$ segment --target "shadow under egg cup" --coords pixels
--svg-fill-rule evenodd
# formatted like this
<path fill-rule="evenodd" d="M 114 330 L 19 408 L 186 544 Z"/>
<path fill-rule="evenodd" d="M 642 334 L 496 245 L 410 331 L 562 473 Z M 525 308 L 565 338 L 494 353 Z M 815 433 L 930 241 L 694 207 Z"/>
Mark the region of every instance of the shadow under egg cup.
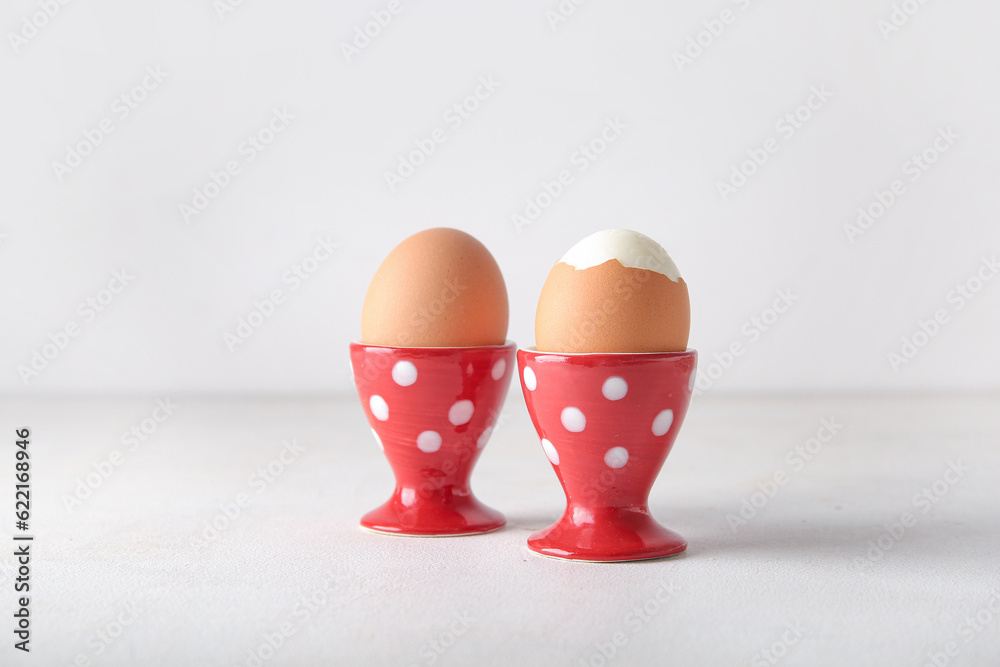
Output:
<path fill-rule="evenodd" d="M 529 549 L 545 556 L 575 560 L 601 562 L 645 560 L 679 554 L 687 548 L 686 539 L 658 524 L 648 511 L 648 495 L 684 420 L 694 387 L 697 352 L 560 354 L 521 349 L 517 354 L 522 389 L 527 407 L 543 448 L 564 489 L 568 504 L 561 518 L 551 526 L 528 537 Z"/>
<path fill-rule="evenodd" d="M 361 527 L 378 532 L 414 536 L 456 536 L 488 532 L 502 527 L 507 522 L 501 513 L 481 503 L 473 494 L 469 485 L 472 469 L 492 432 L 514 371 L 516 344 L 511 342 L 495 346 L 440 348 L 420 347 L 396 347 L 351 343 L 350 352 L 356 387 L 376 440 L 390 464 L 395 477 L 395 489 L 389 501 L 362 517 Z"/>

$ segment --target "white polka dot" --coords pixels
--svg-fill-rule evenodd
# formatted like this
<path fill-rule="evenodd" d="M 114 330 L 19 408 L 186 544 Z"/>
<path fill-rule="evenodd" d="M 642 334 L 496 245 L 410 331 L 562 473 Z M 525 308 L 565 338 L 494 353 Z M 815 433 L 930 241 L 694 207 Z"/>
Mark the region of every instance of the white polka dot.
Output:
<path fill-rule="evenodd" d="M 623 447 L 615 447 L 608 450 L 604 456 L 604 460 L 607 466 L 614 469 L 618 469 L 625 466 L 629 458 L 629 452 Z"/>
<path fill-rule="evenodd" d="M 559 455 L 554 445 L 547 439 L 542 439 L 541 442 L 543 449 L 550 462 L 554 465 L 559 465 Z"/>
<path fill-rule="evenodd" d="M 504 376 L 506 369 L 506 361 L 503 359 L 499 359 L 494 365 L 491 372 L 491 375 L 494 380 L 500 380 Z"/>
<path fill-rule="evenodd" d="M 417 370 L 414 364 L 408 361 L 399 361 L 392 367 L 391 375 L 394 381 L 401 386 L 409 386 L 415 383 L 417 379 Z"/>
<path fill-rule="evenodd" d="M 660 412 L 655 418 L 652 425 L 652 433 L 657 436 L 665 435 L 669 430 L 673 421 L 673 410 L 667 409 Z"/>
<path fill-rule="evenodd" d="M 480 436 L 477 441 L 477 447 L 481 449 L 484 447 L 491 436 L 495 427 L 489 425 L 483 432 Z"/>
<path fill-rule="evenodd" d="M 528 366 L 526 366 L 523 371 L 523 376 L 525 387 L 530 391 L 534 391 L 537 386 L 537 380 L 534 371 Z"/>
<path fill-rule="evenodd" d="M 474 406 L 472 401 L 468 400 L 460 400 L 451 406 L 448 416 L 450 422 L 454 425 L 461 425 L 469 422 L 474 412 Z"/>
<path fill-rule="evenodd" d="M 380 421 L 386 421 L 389 416 L 389 409 L 385 400 L 380 395 L 372 395 L 369 401 L 369 405 L 372 413 L 375 418 Z"/>
<path fill-rule="evenodd" d="M 696 369 L 697 368 L 693 368 L 690 375 L 689 382 L 689 391 L 693 391 L 695 386 L 697 374 Z"/>
<path fill-rule="evenodd" d="M 579 408 L 573 407 L 566 407 L 561 413 L 561 421 L 563 425 L 568 431 L 575 432 L 581 432 L 585 429 L 586 423 L 586 419 L 584 414 Z"/>
<path fill-rule="evenodd" d="M 408 507 L 413 505 L 416 500 L 416 493 L 415 489 L 411 488 L 403 488 L 400 492 L 400 501 L 403 505 Z"/>
<path fill-rule="evenodd" d="M 625 380 L 618 376 L 611 376 L 606 379 L 602 387 L 602 393 L 608 400 L 615 401 L 624 398 L 628 390 L 628 386 Z"/>
<path fill-rule="evenodd" d="M 426 453 L 431 453 L 435 452 L 440 448 L 442 441 L 440 434 L 434 431 L 424 431 L 419 434 L 416 441 L 418 449 Z"/>
<path fill-rule="evenodd" d="M 379 446 L 380 450 L 384 451 L 384 447 L 380 437 L 379 436 L 377 432 L 373 429 L 371 429 L 372 434 L 374 437 L 378 446 Z"/>

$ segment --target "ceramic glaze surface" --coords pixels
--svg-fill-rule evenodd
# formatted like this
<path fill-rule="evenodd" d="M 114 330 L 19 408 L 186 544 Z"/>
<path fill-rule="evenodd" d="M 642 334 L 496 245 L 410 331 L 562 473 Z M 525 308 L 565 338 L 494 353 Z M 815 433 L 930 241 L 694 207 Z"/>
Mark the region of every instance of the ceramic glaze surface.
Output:
<path fill-rule="evenodd" d="M 363 516 L 361 526 L 371 530 L 404 535 L 425 536 L 475 534 L 497 529 L 505 524 L 503 515 L 479 502 L 470 491 L 469 480 L 474 466 L 491 433 L 515 369 L 513 343 L 497 346 L 454 348 L 404 348 L 351 343 L 350 352 L 357 392 L 377 442 L 391 465 L 397 485 L 389 502 Z"/>
<path fill-rule="evenodd" d="M 648 513 L 648 494 L 673 445 L 688 408 L 694 384 L 697 356 L 695 351 L 643 354 L 554 354 L 521 349 L 517 354 L 522 389 L 526 404 L 544 451 L 564 488 L 568 507 L 558 523 L 529 537 L 528 545 L 535 552 L 554 557 L 592 561 L 627 561 L 662 557 L 683 552 L 687 545 L 682 537 L 658 524 Z"/>

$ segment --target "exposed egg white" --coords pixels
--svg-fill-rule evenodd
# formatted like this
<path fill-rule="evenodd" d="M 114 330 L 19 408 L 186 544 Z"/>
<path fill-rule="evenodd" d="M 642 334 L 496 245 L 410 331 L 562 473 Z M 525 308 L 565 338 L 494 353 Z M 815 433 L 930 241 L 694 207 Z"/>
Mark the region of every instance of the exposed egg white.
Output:
<path fill-rule="evenodd" d="M 578 270 L 594 267 L 616 258 L 625 267 L 650 270 L 661 274 L 676 282 L 681 278 L 679 270 L 662 246 L 652 239 L 640 233 L 624 229 L 614 229 L 597 232 L 585 238 L 572 247 L 559 261 L 569 265 Z"/>

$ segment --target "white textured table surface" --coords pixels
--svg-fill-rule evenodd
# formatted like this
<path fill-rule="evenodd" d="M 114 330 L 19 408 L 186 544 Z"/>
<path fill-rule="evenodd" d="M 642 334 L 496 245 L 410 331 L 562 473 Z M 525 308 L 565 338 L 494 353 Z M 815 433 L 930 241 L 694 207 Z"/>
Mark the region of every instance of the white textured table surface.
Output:
<path fill-rule="evenodd" d="M 514 393 L 473 477 L 478 497 L 508 515 L 507 528 L 478 537 L 418 539 L 373 535 L 356 527 L 360 515 L 388 498 L 392 478 L 354 398 L 293 400 L 222 400 L 170 397 L 177 409 L 133 450 L 120 437 L 154 412 L 155 400 L 4 401 L 0 421 L 6 441 L 0 451 L 3 556 L 0 560 L 1 665 L 37 665 L 660 665 L 996 665 L 1000 659 L 1000 397 L 747 399 L 697 398 L 650 499 L 654 516 L 689 539 L 687 554 L 666 560 L 606 565 L 564 562 L 536 556 L 524 546 L 527 535 L 555 520 L 562 507 L 561 491 Z M 33 475 L 30 656 L 12 648 L 14 428 L 32 428 Z M 807 461 L 794 452 L 816 435 L 825 419 L 843 427 Z M 110 456 L 119 449 L 121 463 L 93 489 L 77 487 Z M 753 493 L 780 470 L 788 476 L 769 499 Z M 735 524 L 744 498 L 763 506 L 743 524 Z M 302 451 L 275 464 L 287 440 Z M 69 511 L 65 500 L 77 491 L 92 494 Z M 272 482 L 254 475 L 271 464 Z M 205 533 L 212 520 L 228 527 Z"/>

